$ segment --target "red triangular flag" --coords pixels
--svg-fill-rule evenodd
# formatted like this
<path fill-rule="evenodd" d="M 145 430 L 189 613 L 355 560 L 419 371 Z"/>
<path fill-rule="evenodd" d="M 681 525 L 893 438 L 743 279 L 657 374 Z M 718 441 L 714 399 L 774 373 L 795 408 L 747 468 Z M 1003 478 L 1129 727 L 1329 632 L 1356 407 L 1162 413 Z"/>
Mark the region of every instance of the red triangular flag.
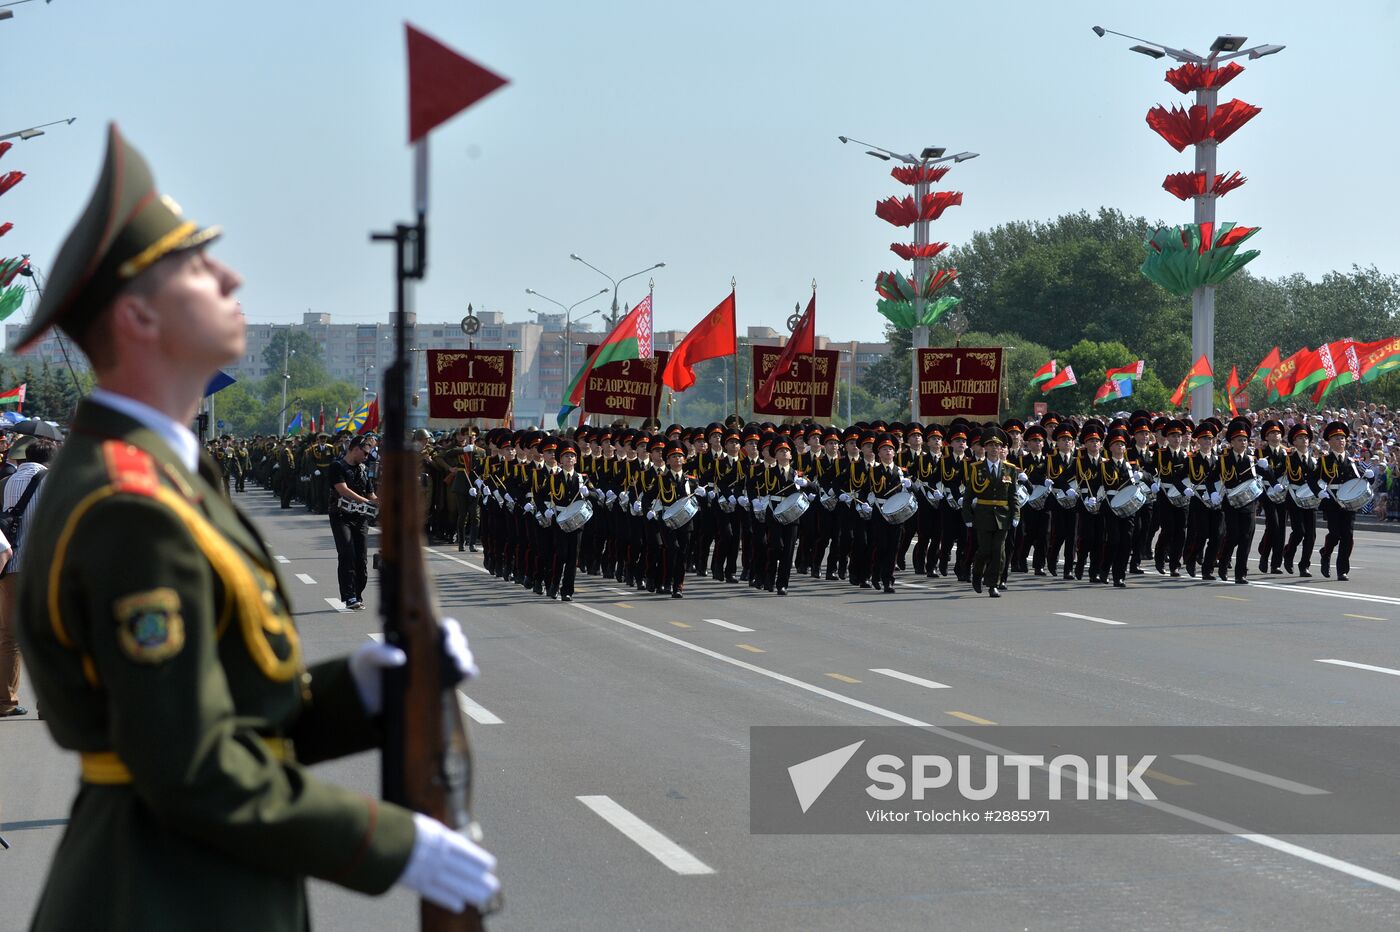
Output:
<path fill-rule="evenodd" d="M 409 143 L 415 143 L 440 124 L 506 84 L 507 80 L 466 58 L 435 39 L 406 23 L 409 81 Z"/>
<path fill-rule="evenodd" d="M 806 309 L 799 319 L 778 360 L 755 394 L 756 403 L 761 407 L 770 404 L 777 380 L 790 371 L 799 355 L 813 355 L 815 351 L 815 289 Z"/>

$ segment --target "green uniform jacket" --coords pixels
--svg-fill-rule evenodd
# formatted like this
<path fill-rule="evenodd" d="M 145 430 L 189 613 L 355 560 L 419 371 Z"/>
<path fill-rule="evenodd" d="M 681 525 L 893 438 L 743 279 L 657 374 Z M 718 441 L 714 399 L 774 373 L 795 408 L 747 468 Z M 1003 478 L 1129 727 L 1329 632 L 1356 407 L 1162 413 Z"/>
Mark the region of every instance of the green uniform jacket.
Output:
<path fill-rule="evenodd" d="M 991 473 L 985 461 L 978 461 L 969 465 L 968 478 L 962 509 L 965 522 L 972 522 L 975 530 L 979 532 L 1010 530 L 1013 521 L 1019 518 L 1019 505 L 1015 493 L 1017 468 L 1004 462 L 1000 466 L 1000 483 L 993 483 Z"/>
<path fill-rule="evenodd" d="M 307 927 L 304 877 L 316 876 L 368 894 L 385 891 L 400 876 L 411 850 L 415 833 L 408 811 L 317 780 L 304 765 L 369 749 L 379 740 L 377 725 L 365 716 L 345 660 L 305 667 L 285 592 L 257 531 L 217 490 L 207 456 L 192 476 L 156 434 L 104 406 L 86 401 L 54 466 L 26 540 L 26 566 L 18 593 L 22 650 L 48 726 L 60 747 L 85 753 L 84 776 L 34 920 L 34 929 L 163 929 L 298 930 Z M 292 740 L 295 761 L 274 754 L 280 738 Z M 90 759 L 102 764 L 105 778 L 86 768 Z"/>

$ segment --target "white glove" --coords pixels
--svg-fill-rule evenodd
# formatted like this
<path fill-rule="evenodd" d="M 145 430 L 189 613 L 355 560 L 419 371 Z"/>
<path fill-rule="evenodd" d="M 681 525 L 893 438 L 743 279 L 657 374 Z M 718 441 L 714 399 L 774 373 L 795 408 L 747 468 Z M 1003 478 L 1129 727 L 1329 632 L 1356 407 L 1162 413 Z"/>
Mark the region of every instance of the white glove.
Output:
<path fill-rule="evenodd" d="M 1318 486 L 1320 491 L 1324 491 L 1328 489 L 1328 483 L 1324 482 L 1319 482 Z"/>
<path fill-rule="evenodd" d="M 1097 503 L 1097 499 L 1095 496 L 1091 496 L 1085 499 L 1085 503 L 1086 507 L 1091 508 Z"/>
<path fill-rule="evenodd" d="M 1319 495 L 1319 499 L 1329 499 L 1331 496 L 1330 491 L 1325 487 L 1320 490 Z"/>
<path fill-rule="evenodd" d="M 1014 518 L 1012 521 L 1012 527 L 1014 528 L 1018 526 L 1019 524 L 1019 518 Z"/>
<path fill-rule="evenodd" d="M 912 484 L 911 480 L 907 477 L 903 477 L 901 480 L 902 487 L 906 490 L 910 488 Z"/>
<path fill-rule="evenodd" d="M 965 526 L 968 528 L 972 528 L 974 523 L 970 522 L 965 522 Z"/>
<path fill-rule="evenodd" d="M 494 873 L 496 858 L 470 840 L 434 819 L 420 813 L 414 813 L 415 839 L 408 863 L 398 882 L 441 908 L 460 913 L 468 903 L 479 908 L 485 906 L 500 889 L 500 882 Z"/>
<path fill-rule="evenodd" d="M 634 501 L 631 506 L 631 511 L 633 515 L 640 515 L 642 510 L 641 503 L 637 501 Z"/>
<path fill-rule="evenodd" d="M 941 490 L 935 488 L 931 494 L 932 501 L 938 501 L 943 499 L 945 493 Z"/>
<path fill-rule="evenodd" d="M 1028 478 L 1027 474 L 1023 471 L 1017 473 L 1017 480 L 1021 482 L 1028 482 Z"/>
<path fill-rule="evenodd" d="M 1149 488 L 1151 492 L 1155 493 L 1160 491 L 1160 483 L 1154 480 Z"/>
<path fill-rule="evenodd" d="M 474 483 L 475 487 L 479 489 L 484 485 L 483 480 L 479 478 L 475 478 Z"/>
<path fill-rule="evenodd" d="M 871 491 L 867 493 L 866 500 L 867 504 L 873 505 L 876 498 L 875 493 Z"/>
<path fill-rule="evenodd" d="M 738 503 L 740 506 L 747 507 L 749 504 L 749 498 L 745 495 L 740 495 L 738 498 Z"/>
<path fill-rule="evenodd" d="M 478 489 L 472 486 L 469 490 L 469 495 L 472 497 L 478 497 Z"/>
<path fill-rule="evenodd" d="M 1270 491 L 1276 494 L 1282 491 L 1284 487 L 1281 483 L 1275 483 L 1275 484 Z"/>
<path fill-rule="evenodd" d="M 656 520 L 658 512 L 654 511 L 648 511 L 646 516 L 648 520 Z"/>
<path fill-rule="evenodd" d="M 510 504 L 514 504 L 514 500 L 511 494 L 508 491 L 504 496 L 505 501 Z"/>
<path fill-rule="evenodd" d="M 1135 483 L 1140 481 L 1142 477 L 1141 471 L 1133 468 L 1130 472 L 1130 481 Z"/>
<path fill-rule="evenodd" d="M 552 520 L 555 515 L 555 511 L 552 507 L 548 507 L 545 512 L 545 517 Z"/>
<path fill-rule="evenodd" d="M 706 491 L 707 497 L 711 500 L 715 500 L 718 494 L 716 489 L 711 488 Z"/>
<path fill-rule="evenodd" d="M 1368 480 L 1373 479 L 1375 475 L 1374 469 L 1367 467 L 1363 474 L 1364 478 Z"/>
<path fill-rule="evenodd" d="M 806 479 L 801 476 L 797 476 L 794 481 L 795 487 L 799 489 L 804 488 L 808 484 Z"/>
<path fill-rule="evenodd" d="M 728 501 L 731 506 L 735 506 L 739 503 L 734 495 L 728 495 Z"/>
<path fill-rule="evenodd" d="M 844 503 L 848 503 L 851 501 L 851 497 L 847 492 L 842 492 L 838 497 L 839 502 Z"/>
<path fill-rule="evenodd" d="M 1053 489 L 1054 485 L 1054 481 L 1047 477 L 1044 481 L 1044 487 L 1048 489 Z"/>
<path fill-rule="evenodd" d="M 533 502 L 527 502 L 524 506 L 524 512 L 528 514 L 533 513 L 535 509 Z"/>
<path fill-rule="evenodd" d="M 1190 486 L 1186 486 L 1184 489 L 1184 495 L 1188 498 L 1194 497 L 1196 495 L 1196 491 L 1194 487 Z"/>
<path fill-rule="evenodd" d="M 609 489 L 606 494 L 606 501 L 610 503 L 616 500 L 617 496 L 615 492 Z"/>
<path fill-rule="evenodd" d="M 318 469 L 313 471 L 313 476 L 317 476 L 321 475 L 321 470 Z"/>
<path fill-rule="evenodd" d="M 618 495 L 617 499 L 624 507 L 627 506 L 629 499 L 629 493 L 625 490 Z"/>
<path fill-rule="evenodd" d="M 1217 491 L 1211 493 L 1210 498 L 1210 502 L 1212 506 L 1218 506 L 1221 501 L 1221 493 Z"/>
<path fill-rule="evenodd" d="M 1078 497 L 1078 489 L 1072 486 L 1067 488 L 1067 495 L 1070 499 L 1074 499 Z"/>
<path fill-rule="evenodd" d="M 273 471 L 275 471 L 281 468 L 279 464 L 274 464 L 273 468 L 272 466 Z"/>
<path fill-rule="evenodd" d="M 371 716 L 380 714 L 383 703 L 383 669 L 402 667 L 406 662 L 406 655 L 399 647 L 374 641 L 359 646 L 348 659 L 348 666 L 364 709 Z M 445 649 L 453 661 L 461 680 L 469 680 L 479 675 L 479 670 L 459 622 L 453 617 L 440 620 Z"/>
<path fill-rule="evenodd" d="M 808 492 L 807 495 L 808 500 L 814 502 L 816 501 L 818 496 L 815 492 Z"/>

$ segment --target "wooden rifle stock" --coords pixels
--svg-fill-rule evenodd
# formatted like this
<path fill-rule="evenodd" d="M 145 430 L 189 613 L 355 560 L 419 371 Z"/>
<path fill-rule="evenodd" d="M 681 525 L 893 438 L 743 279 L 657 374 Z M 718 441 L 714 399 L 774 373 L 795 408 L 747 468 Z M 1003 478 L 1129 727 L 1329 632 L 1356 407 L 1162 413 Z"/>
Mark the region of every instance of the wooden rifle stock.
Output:
<path fill-rule="evenodd" d="M 426 223 L 421 213 L 416 225 L 397 224 L 393 234 L 373 234 L 371 239 L 395 242 L 397 274 L 396 359 L 385 374 L 385 416 L 379 487 L 381 542 L 380 562 L 381 598 L 385 642 L 405 651 L 407 664 L 384 672 L 384 711 L 385 733 L 381 778 L 383 798 L 429 816 L 479 842 L 481 832 L 470 816 L 471 750 L 455 689 L 460 676 L 444 647 L 437 606 L 424 554 L 424 518 L 421 507 L 422 454 L 407 443 L 407 393 L 409 366 L 407 358 L 405 316 L 407 280 L 422 278 Z M 470 906 L 458 915 L 422 900 L 419 927 L 426 932 L 478 932 L 485 929 L 481 912 Z"/>

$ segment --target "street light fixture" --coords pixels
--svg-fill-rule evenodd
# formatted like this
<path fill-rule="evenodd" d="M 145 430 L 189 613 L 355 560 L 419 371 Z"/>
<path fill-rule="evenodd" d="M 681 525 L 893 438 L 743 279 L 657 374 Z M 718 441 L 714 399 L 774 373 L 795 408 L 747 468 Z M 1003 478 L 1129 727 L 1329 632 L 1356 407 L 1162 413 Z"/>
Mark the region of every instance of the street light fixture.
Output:
<path fill-rule="evenodd" d="M 565 326 L 565 361 L 564 368 L 566 379 L 570 372 L 572 354 L 570 346 L 570 340 L 572 321 L 571 315 L 574 308 L 581 304 L 607 293 L 608 289 L 604 288 L 583 298 L 571 305 L 566 306 L 561 302 L 544 295 L 533 289 L 527 288 L 526 293 L 558 306 L 563 309 L 566 317 Z"/>
<path fill-rule="evenodd" d="M 649 267 L 625 276 L 619 279 L 615 279 L 575 253 L 571 253 L 570 258 L 583 264 L 608 279 L 613 285 L 613 291 L 610 309 L 610 324 L 615 325 L 618 318 L 618 289 L 621 283 L 638 276 L 657 269 L 664 268 L 666 264 L 663 260 Z"/>
<path fill-rule="evenodd" d="M 27 140 L 44 134 L 44 128 L 60 124 L 70 125 L 77 117 L 73 117 L 65 120 L 58 120 L 6 134 L 0 136 L 0 141 L 16 138 Z M 4 10 L 0 10 L 0 19 L 7 18 Z"/>

